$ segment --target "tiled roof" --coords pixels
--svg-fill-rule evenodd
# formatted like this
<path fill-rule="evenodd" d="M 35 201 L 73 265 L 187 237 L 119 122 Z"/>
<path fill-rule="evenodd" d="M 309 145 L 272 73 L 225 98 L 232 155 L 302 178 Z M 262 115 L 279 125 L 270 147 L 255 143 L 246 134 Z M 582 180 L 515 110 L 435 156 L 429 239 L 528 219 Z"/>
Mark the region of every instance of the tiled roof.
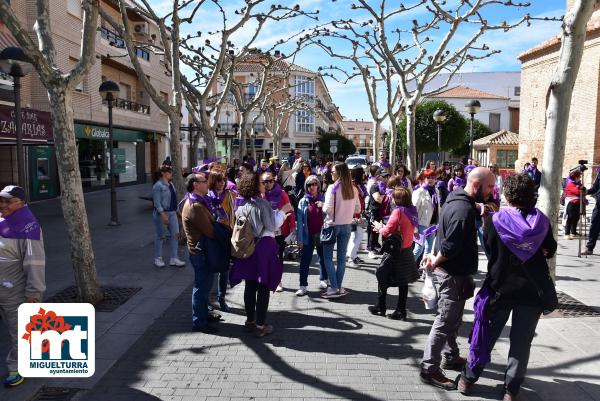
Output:
<path fill-rule="evenodd" d="M 437 98 L 454 98 L 477 99 L 509 99 L 506 97 L 500 96 L 489 93 L 462 85 L 460 85 L 443 91 L 431 96 Z"/>
<path fill-rule="evenodd" d="M 280 60 L 275 63 L 274 70 L 284 71 L 288 70 L 310 74 L 315 74 L 317 73 L 306 68 L 289 62 L 284 60 Z M 258 58 L 254 62 L 250 57 L 247 62 L 241 62 L 236 66 L 235 71 L 238 72 L 259 72 L 263 70 L 263 65 Z"/>
<path fill-rule="evenodd" d="M 507 130 L 502 130 L 498 132 L 478 139 L 473 142 L 473 145 L 475 146 L 500 145 L 519 145 L 519 139 L 518 134 Z"/>

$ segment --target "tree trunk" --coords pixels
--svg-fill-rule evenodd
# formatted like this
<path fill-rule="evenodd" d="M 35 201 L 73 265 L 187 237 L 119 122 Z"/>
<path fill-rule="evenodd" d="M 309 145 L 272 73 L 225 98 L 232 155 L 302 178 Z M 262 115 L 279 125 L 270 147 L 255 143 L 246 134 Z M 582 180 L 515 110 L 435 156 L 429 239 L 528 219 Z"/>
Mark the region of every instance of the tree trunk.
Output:
<path fill-rule="evenodd" d="M 407 159 L 406 161 L 408 170 L 411 172 L 412 177 L 416 177 L 417 173 L 416 148 L 416 138 L 415 134 L 416 128 L 415 109 L 412 103 L 408 103 L 405 108 L 406 116 L 406 127 Z"/>
<path fill-rule="evenodd" d="M 72 92 L 64 86 L 54 85 L 48 85 L 48 95 L 51 106 L 55 146 L 61 192 L 61 204 L 70 244 L 71 256 L 76 283 L 81 301 L 96 305 L 103 300 L 103 294 L 98 282 L 94 255 L 84 199 L 74 129 L 72 102 Z M 107 224 L 109 219 L 107 214 Z"/>
<path fill-rule="evenodd" d="M 591 1 L 577 0 L 564 17 L 560 57 L 550 85 L 548 91 L 548 106 L 546 112 L 546 124 L 542 165 L 542 179 L 539 194 L 539 207 L 549 218 L 552 223 L 553 232 L 556 237 L 558 230 L 559 202 L 562 185 L 562 176 L 568 123 L 572 94 L 575 82 L 581 62 L 585 42 L 586 26 L 598 1 Z M 555 278 L 556 261 L 554 257 L 550 262 L 551 274 Z"/>
<path fill-rule="evenodd" d="M 387 133 L 390 138 L 389 155 L 388 159 L 393 171 L 398 159 L 397 154 L 397 133 L 395 128 L 396 122 L 394 118 L 390 118 L 391 128 L 390 132 Z M 394 173 L 390 170 L 390 174 Z"/>
<path fill-rule="evenodd" d="M 373 135 L 372 148 L 373 155 L 372 158 L 372 162 L 376 162 L 378 160 L 379 144 L 380 139 L 379 137 L 379 133 L 381 129 L 381 121 L 378 119 L 376 119 L 375 126 L 375 130 Z"/>
<path fill-rule="evenodd" d="M 172 166 L 173 170 L 173 183 L 177 194 L 177 198 L 180 199 L 185 195 L 185 187 L 181 163 L 181 150 L 180 131 L 181 117 L 178 112 L 173 112 L 169 114 L 169 144 L 171 159 L 173 162 Z"/>
<path fill-rule="evenodd" d="M 198 152 L 199 142 L 201 134 L 201 128 L 198 127 L 197 130 L 192 137 L 190 143 L 191 148 L 190 153 L 190 167 L 192 168 L 198 165 Z"/>

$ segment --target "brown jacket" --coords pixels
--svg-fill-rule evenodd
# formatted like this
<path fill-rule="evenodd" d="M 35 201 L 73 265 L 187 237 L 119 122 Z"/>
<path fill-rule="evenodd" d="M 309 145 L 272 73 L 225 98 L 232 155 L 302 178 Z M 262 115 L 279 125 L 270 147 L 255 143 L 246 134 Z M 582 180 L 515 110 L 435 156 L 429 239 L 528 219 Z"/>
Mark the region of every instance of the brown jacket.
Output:
<path fill-rule="evenodd" d="M 182 210 L 182 220 L 184 229 L 187 239 L 188 249 L 191 254 L 196 254 L 196 249 L 195 249 L 197 242 L 205 236 L 210 238 L 214 238 L 213 222 L 214 218 L 208 209 L 202 203 L 198 202 L 191 203 L 186 200 Z"/>

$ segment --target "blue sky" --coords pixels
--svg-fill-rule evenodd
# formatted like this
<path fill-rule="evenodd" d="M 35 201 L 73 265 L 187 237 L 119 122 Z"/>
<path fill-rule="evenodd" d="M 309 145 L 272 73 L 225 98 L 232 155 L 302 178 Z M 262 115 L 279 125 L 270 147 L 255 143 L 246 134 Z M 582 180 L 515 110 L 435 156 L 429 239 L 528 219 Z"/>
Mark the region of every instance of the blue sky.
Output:
<path fill-rule="evenodd" d="M 524 25 L 508 32 L 496 31 L 486 33 L 480 43 L 485 43 L 492 49 L 498 49 L 502 52 L 489 58 L 465 65 L 461 71 L 519 71 L 520 64 L 516 57 L 520 53 L 560 33 L 560 22 L 532 21 L 530 28 Z M 371 119 L 366 95 L 361 79 L 344 84 L 325 78 L 333 99 L 346 118 Z M 515 7 L 493 6 L 483 16 L 491 22 L 516 22 L 526 13 L 536 17 L 564 15 L 565 0 L 531 0 L 531 7 Z M 351 0 L 304 0 L 298 2 L 304 11 L 312 11 L 319 10 L 319 24 L 330 20 L 345 19 L 364 20 L 365 14 L 350 9 Z M 291 34 L 315 25 L 316 21 L 304 17 L 291 20 L 266 24 L 256 43 L 258 48 L 266 48 L 279 39 L 287 38 Z M 347 64 L 331 58 L 318 48 L 306 48 L 295 57 L 295 63 L 316 71 L 321 66 L 336 65 L 344 68 Z M 183 27 L 184 32 L 195 32 L 201 29 L 204 33 L 220 28 L 217 11 L 213 6 L 199 12 L 191 25 Z M 398 16 L 387 29 L 410 27 L 413 19 L 423 21 L 429 14 L 423 7 Z M 224 8 L 228 18 L 228 24 L 236 22 L 235 9 L 240 7 L 244 3 L 236 0 L 222 0 L 218 3 Z M 241 45 L 251 37 L 254 25 L 250 23 L 238 32 L 231 40 L 237 45 Z M 151 1 L 159 15 L 165 13 L 172 5 L 172 1 Z M 456 46 L 460 45 L 472 32 L 469 27 L 458 32 Z M 343 53 L 350 49 L 338 42 L 330 42 L 338 52 Z M 440 30 L 430 34 L 433 40 L 439 40 L 444 33 Z M 281 0 L 267 4 L 282 4 L 292 6 L 297 2 Z M 398 0 L 386 1 L 388 9 L 401 3 Z M 459 0 L 447 0 L 447 8 Z M 408 0 L 404 2 L 406 6 L 414 2 Z M 371 3 L 379 4 L 379 0 Z"/>

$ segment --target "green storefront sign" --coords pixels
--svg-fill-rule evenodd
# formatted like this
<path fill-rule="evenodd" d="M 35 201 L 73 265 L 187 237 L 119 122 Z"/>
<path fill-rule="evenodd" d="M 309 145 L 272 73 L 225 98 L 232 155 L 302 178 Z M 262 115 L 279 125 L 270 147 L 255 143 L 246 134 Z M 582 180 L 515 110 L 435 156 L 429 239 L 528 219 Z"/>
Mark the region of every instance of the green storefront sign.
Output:
<path fill-rule="evenodd" d="M 75 124 L 75 134 L 76 138 L 85 139 L 101 140 L 108 141 L 109 137 L 109 132 L 108 127 L 84 124 Z M 139 142 L 144 142 L 147 138 L 148 133 L 140 131 L 127 130 L 118 128 L 113 128 L 113 140 L 116 141 Z"/>

